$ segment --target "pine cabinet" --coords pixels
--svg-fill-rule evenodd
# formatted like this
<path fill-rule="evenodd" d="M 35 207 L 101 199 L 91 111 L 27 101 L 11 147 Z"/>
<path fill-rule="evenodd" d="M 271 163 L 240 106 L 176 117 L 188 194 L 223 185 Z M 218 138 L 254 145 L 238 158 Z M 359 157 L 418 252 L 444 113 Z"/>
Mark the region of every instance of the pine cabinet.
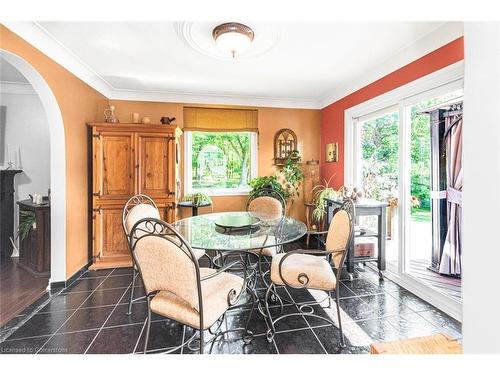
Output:
<path fill-rule="evenodd" d="M 89 239 L 93 263 L 90 269 L 99 269 L 131 266 L 131 257 L 122 226 L 122 210 L 126 202 L 132 195 L 140 193 L 150 196 L 157 203 L 162 219 L 171 222 L 175 220 L 177 167 L 176 157 L 177 147 L 176 126 L 166 125 L 122 124 L 94 123 L 89 125 L 89 144 L 91 148 L 89 164 L 91 187 L 89 202 L 91 235 Z"/>

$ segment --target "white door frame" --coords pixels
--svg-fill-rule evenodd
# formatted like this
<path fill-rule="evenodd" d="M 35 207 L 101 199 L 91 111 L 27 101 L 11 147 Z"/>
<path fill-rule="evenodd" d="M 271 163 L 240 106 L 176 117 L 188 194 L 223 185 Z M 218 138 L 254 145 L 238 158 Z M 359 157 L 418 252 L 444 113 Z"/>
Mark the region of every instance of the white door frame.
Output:
<path fill-rule="evenodd" d="M 456 319 L 461 320 L 462 312 L 461 303 L 424 284 L 404 271 L 408 269 L 409 261 L 406 256 L 405 249 L 409 249 L 409 237 L 402 228 L 406 228 L 410 218 L 409 205 L 404 203 L 409 201 L 410 187 L 408 172 L 408 167 L 411 162 L 409 148 L 410 134 L 408 106 L 418 102 L 422 99 L 440 95 L 463 87 L 464 62 L 460 61 L 421 78 L 345 110 L 344 115 L 344 184 L 352 186 L 359 185 L 359 174 L 357 163 L 360 155 L 359 144 L 359 131 L 358 118 L 387 109 L 398 108 L 400 123 L 399 134 L 400 146 L 399 168 L 401 172 L 401 180 L 398 185 L 401 207 L 398 224 L 399 228 L 399 258 L 397 269 L 388 269 L 387 276 L 415 294 L 447 313 Z"/>
<path fill-rule="evenodd" d="M 66 280 L 66 185 L 65 140 L 64 125 L 60 109 L 56 99 L 52 91 L 47 83 L 34 67 L 18 55 L 0 48 L 0 56 L 20 71 L 32 86 L 34 90 L 38 95 L 41 101 L 47 117 L 47 121 L 49 125 L 50 139 L 50 171 L 51 205 L 51 267 L 49 283 L 60 282 Z"/>

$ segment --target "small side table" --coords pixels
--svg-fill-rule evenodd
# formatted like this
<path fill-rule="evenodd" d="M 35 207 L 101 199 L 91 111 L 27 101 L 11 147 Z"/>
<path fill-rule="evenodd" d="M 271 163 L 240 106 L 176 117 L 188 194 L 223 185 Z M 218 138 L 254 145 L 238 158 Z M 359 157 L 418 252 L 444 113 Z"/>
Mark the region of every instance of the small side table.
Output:
<path fill-rule="evenodd" d="M 314 203 L 304 203 L 306 210 L 306 224 L 307 228 L 306 237 L 306 245 L 309 246 L 310 238 L 311 235 L 322 235 L 327 233 L 328 232 L 324 230 L 320 230 L 322 229 L 322 223 L 316 223 L 316 228 L 313 228 L 314 224 L 314 220 L 312 217 L 312 213 L 314 210 L 316 206 Z"/>
<path fill-rule="evenodd" d="M 211 206 L 211 203 L 204 203 L 196 205 L 192 202 L 186 201 L 188 202 L 180 202 L 176 205 L 182 207 L 191 207 L 192 209 L 192 216 L 197 216 L 198 214 L 198 208 L 201 207 L 207 207 Z"/>
<path fill-rule="evenodd" d="M 376 262 L 379 270 L 379 277 L 383 279 L 383 272 L 386 268 L 386 261 L 385 257 L 387 228 L 386 210 L 388 205 L 386 202 L 380 202 L 369 199 L 363 199 L 358 202 L 354 202 L 356 214 L 356 217 L 363 216 L 377 216 L 378 228 L 376 233 L 370 232 L 368 231 L 362 234 L 356 235 L 355 233 L 355 237 L 373 237 L 377 239 L 378 250 L 378 254 L 376 258 L 368 257 L 355 257 L 354 250 L 354 242 L 349 250 L 346 261 L 347 270 L 350 274 L 350 278 L 354 272 L 354 262 Z M 343 201 L 331 199 L 326 199 L 327 207 L 327 228 L 333 216 L 334 210 L 342 205 Z"/>

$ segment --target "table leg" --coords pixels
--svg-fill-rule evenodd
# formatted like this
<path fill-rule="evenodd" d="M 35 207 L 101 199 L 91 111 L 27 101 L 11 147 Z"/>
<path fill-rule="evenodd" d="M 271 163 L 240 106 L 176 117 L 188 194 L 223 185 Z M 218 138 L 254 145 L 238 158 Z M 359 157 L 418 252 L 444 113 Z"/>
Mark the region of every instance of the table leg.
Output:
<path fill-rule="evenodd" d="M 382 208 L 379 216 L 378 217 L 378 261 L 379 277 L 383 279 L 383 275 L 382 271 L 385 271 L 386 267 L 386 261 L 385 257 L 386 245 L 387 226 L 386 217 L 386 209 Z"/>

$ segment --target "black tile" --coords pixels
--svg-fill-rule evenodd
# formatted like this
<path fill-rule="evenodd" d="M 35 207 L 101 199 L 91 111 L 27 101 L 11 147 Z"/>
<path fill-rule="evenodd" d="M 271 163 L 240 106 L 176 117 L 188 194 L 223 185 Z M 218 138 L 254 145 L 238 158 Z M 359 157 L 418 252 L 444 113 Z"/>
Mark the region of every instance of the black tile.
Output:
<path fill-rule="evenodd" d="M 94 307 L 101 306 L 114 305 L 118 303 L 124 294 L 126 290 L 125 288 L 104 290 L 100 288 L 95 290 L 85 302 L 82 307 Z"/>
<path fill-rule="evenodd" d="M 104 327 L 132 324 L 144 322 L 147 316 L 147 302 L 140 302 L 134 303 L 132 307 L 132 312 L 130 316 L 125 313 L 128 311 L 128 304 L 123 304 L 117 305 L 115 309 L 107 321 Z M 163 317 L 152 312 L 152 321 L 164 320 L 167 319 Z"/>
<path fill-rule="evenodd" d="M 278 333 L 274 336 L 274 339 L 280 354 L 325 354 L 323 348 L 311 329 L 307 328 L 301 330 L 288 332 Z"/>
<path fill-rule="evenodd" d="M 88 291 L 84 292 L 79 292 L 63 294 L 53 297 L 50 301 L 40 312 L 47 312 L 76 309 L 84 302 L 91 292 Z"/>
<path fill-rule="evenodd" d="M 99 288 L 100 289 L 124 288 L 125 288 L 132 284 L 132 276 L 130 275 L 121 275 L 119 276 L 111 276 L 106 279 Z M 136 279 L 137 283 L 138 279 Z"/>
<path fill-rule="evenodd" d="M 134 289 L 134 293 L 133 296 L 134 300 L 140 297 L 141 297 L 145 296 L 145 292 L 144 287 L 140 286 L 136 286 Z M 131 288 L 128 288 L 128 289 L 125 294 L 120 301 L 120 303 L 128 303 L 130 299 L 130 294 Z M 141 300 L 144 301 L 145 301 L 145 299 Z"/>
<path fill-rule="evenodd" d="M 147 351 L 148 350 L 162 349 L 176 347 L 182 343 L 183 332 L 184 326 L 176 322 L 169 320 L 155 321 L 151 323 L 150 334 Z M 144 348 L 144 341 L 146 333 L 146 326 L 141 336 L 137 347 L 136 352 L 142 352 Z M 188 334 L 188 328 L 186 328 L 186 340 L 195 332 L 189 329 L 189 337 Z"/>
<path fill-rule="evenodd" d="M 398 291 L 390 291 L 389 294 L 398 299 L 406 306 L 412 310 L 418 312 L 430 310 L 434 309 L 434 307 L 425 301 L 418 297 L 413 294 L 407 290 L 402 289 Z"/>
<path fill-rule="evenodd" d="M 113 308 L 114 307 L 98 307 L 94 308 L 82 308 L 76 311 L 72 317 L 67 321 L 58 333 L 70 332 L 93 329 L 100 328 L 103 324 L 106 319 L 110 314 Z"/>
<path fill-rule="evenodd" d="M 307 323 L 303 317 L 298 315 L 293 315 L 288 317 L 287 317 L 280 320 L 274 324 L 275 329 L 277 333 L 278 332 L 295 329 L 307 327 Z M 281 310 L 279 307 L 275 307 L 270 310 L 273 320 L 277 319 L 281 316 L 298 313 L 299 311 L 295 306 L 291 305 L 292 306 L 285 306 L 282 313 L 280 314 Z"/>
<path fill-rule="evenodd" d="M 458 321 L 449 316 L 443 312 L 435 309 L 419 313 L 422 317 L 439 329 L 440 331 L 449 335 L 454 338 L 462 338 L 462 324 Z"/>
<path fill-rule="evenodd" d="M 98 334 L 99 330 L 94 330 L 70 333 L 60 334 L 55 335 L 43 346 L 39 352 L 39 354 L 83 354 L 94 338 Z"/>
<path fill-rule="evenodd" d="M 74 311 L 69 310 L 67 311 L 60 311 L 48 313 L 39 313 L 30 318 L 27 322 L 16 330 L 9 338 L 10 339 L 39 336 L 46 335 L 50 335 L 56 332 L 71 315 Z"/>
<path fill-rule="evenodd" d="M 102 278 L 92 278 L 78 279 L 64 290 L 64 293 L 88 291 L 91 291 L 97 288 L 105 279 L 104 277 Z"/>
<path fill-rule="evenodd" d="M 346 347 L 342 348 L 340 344 L 340 332 L 338 328 L 333 326 L 328 326 L 317 328 L 312 328 L 328 354 L 365 354 L 369 353 L 369 346 L 358 344 L 361 342 L 368 341 L 366 340 L 360 340 L 358 335 L 364 336 L 351 327 L 352 324 L 343 325 L 343 329 Z"/>
<path fill-rule="evenodd" d="M 107 328 L 101 330 L 88 350 L 87 353 L 100 354 L 108 354 L 133 353 L 136 344 L 144 324 L 135 324 L 126 326 Z"/>
<path fill-rule="evenodd" d="M 33 338 L 28 338 L 16 340 L 8 340 L 0 343 L 0 354 L 35 354 L 50 337 L 51 336 L 45 336 L 41 337 Z"/>
<path fill-rule="evenodd" d="M 238 339 L 230 337 L 231 341 L 219 339 L 215 342 L 214 342 L 213 346 L 209 345 L 206 349 L 205 353 L 218 354 L 277 354 L 276 348 L 273 342 L 269 343 L 263 334 L 263 336 L 254 337 L 250 343 L 246 344 L 242 339 Z"/>
<path fill-rule="evenodd" d="M 383 294 L 379 294 L 367 296 L 360 297 L 363 301 L 369 305 L 372 309 L 376 311 L 380 317 L 395 315 L 405 314 L 414 312 L 403 302 L 391 296 L 390 294 L 385 293 Z"/>
<path fill-rule="evenodd" d="M 87 270 L 84 274 L 80 276 L 80 279 L 89 278 L 101 278 L 105 277 L 109 275 L 113 272 L 113 269 L 103 269 L 101 270 Z"/>
<path fill-rule="evenodd" d="M 340 299 L 341 317 L 344 323 L 348 323 L 350 321 L 354 321 L 366 319 L 373 319 L 378 317 L 377 312 L 358 297 L 348 298 Z"/>
<path fill-rule="evenodd" d="M 132 267 L 128 267 L 126 268 L 117 268 L 113 270 L 112 275 L 133 275 L 133 269 Z"/>
<path fill-rule="evenodd" d="M 227 329 L 244 328 L 250 315 L 250 310 L 243 311 L 228 312 L 226 315 L 226 323 Z M 249 325 L 249 330 L 253 332 L 254 335 L 265 334 L 268 328 L 265 319 L 256 308 L 252 313 Z"/>
<path fill-rule="evenodd" d="M 368 280 L 364 279 L 355 279 L 352 281 L 341 281 L 346 286 L 358 296 L 370 295 L 384 292 L 383 288 L 374 284 Z"/>
<path fill-rule="evenodd" d="M 439 329 L 434 326 L 428 322 L 422 317 L 416 313 L 411 314 L 407 314 L 399 316 L 390 317 L 386 318 L 389 323 L 395 327 L 399 334 L 399 339 L 403 339 L 426 336 L 435 334 L 439 333 Z"/>

